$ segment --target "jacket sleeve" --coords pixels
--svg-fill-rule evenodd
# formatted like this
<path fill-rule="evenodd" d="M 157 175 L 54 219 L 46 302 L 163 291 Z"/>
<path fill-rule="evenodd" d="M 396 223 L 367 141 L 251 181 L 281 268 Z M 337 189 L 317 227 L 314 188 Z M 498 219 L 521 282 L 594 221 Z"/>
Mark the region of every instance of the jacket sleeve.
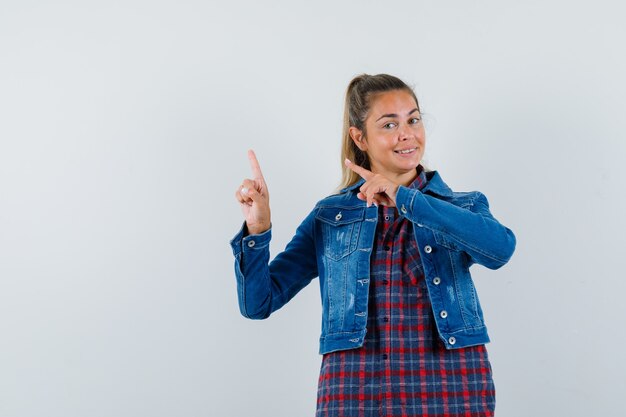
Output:
<path fill-rule="evenodd" d="M 270 262 L 269 246 L 271 238 L 271 229 L 261 234 L 244 236 L 245 232 L 245 223 L 230 243 L 235 259 L 235 271 L 237 283 L 238 300 L 241 313 L 245 317 L 253 319 L 263 319 L 269 317 L 271 313 L 279 309 L 292 298 L 314 278 L 318 276 L 314 232 L 314 210 L 298 227 L 294 236 L 285 249 Z"/>
<path fill-rule="evenodd" d="M 467 208 L 457 206 L 451 203 L 423 193 L 419 190 L 400 186 L 396 196 L 396 204 L 403 215 L 418 226 L 427 228 L 436 233 L 444 235 L 446 240 L 451 240 L 455 246 L 467 253 L 472 261 L 480 264 L 490 269 L 497 269 L 507 263 L 515 250 L 516 240 L 514 233 L 508 228 L 499 223 L 490 212 L 488 201 L 485 195 L 479 192 L 474 192 L 475 196 Z"/>

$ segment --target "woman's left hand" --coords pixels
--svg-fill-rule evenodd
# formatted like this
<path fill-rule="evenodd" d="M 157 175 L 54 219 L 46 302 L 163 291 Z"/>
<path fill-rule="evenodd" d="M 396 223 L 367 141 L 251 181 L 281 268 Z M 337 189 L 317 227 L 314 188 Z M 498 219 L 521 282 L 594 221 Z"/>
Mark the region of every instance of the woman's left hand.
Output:
<path fill-rule="evenodd" d="M 365 183 L 360 188 L 357 197 L 366 202 L 368 208 L 373 204 L 394 207 L 396 206 L 395 200 L 399 185 L 393 182 L 382 175 L 374 173 L 346 159 L 345 165 L 364 179 Z"/>

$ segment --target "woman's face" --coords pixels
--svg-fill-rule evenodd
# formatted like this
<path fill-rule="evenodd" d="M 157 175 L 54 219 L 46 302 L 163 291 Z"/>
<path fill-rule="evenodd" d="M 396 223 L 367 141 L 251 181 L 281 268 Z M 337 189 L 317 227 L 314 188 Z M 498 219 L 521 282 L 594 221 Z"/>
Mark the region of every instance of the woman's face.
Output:
<path fill-rule="evenodd" d="M 425 148 L 425 132 L 417 104 L 409 92 L 402 90 L 394 90 L 388 92 L 380 93 L 373 97 L 369 113 L 365 123 L 366 135 L 360 130 L 354 127 L 350 127 L 350 135 L 358 147 L 368 155 L 372 172 L 380 174 L 399 184 L 407 185 L 411 183 L 416 175 L 416 167 L 420 164 Z"/>

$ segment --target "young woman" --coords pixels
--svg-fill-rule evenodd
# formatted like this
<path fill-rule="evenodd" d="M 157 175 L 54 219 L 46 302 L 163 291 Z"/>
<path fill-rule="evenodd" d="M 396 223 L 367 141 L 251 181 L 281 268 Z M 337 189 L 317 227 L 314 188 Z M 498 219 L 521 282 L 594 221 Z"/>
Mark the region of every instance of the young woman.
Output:
<path fill-rule="evenodd" d="M 319 277 L 323 308 L 320 352 L 323 356 L 318 386 L 317 416 L 493 416 L 495 406 L 495 390 L 485 344 L 489 339 L 469 268 L 475 262 L 493 270 L 503 266 L 512 256 L 516 241 L 512 231 L 498 222 L 491 214 L 486 196 L 479 192 L 454 192 L 445 183 L 437 171 L 427 171 L 421 164 L 425 146 L 425 134 L 417 98 L 411 88 L 396 77 L 384 74 L 364 75 L 353 78 L 347 90 L 343 134 L 343 189 L 338 193 L 322 199 L 300 225 L 285 250 L 269 262 L 269 246 L 271 221 L 268 190 L 254 152 L 248 152 L 254 178 L 244 180 L 235 193 L 245 216 L 244 226 L 232 241 L 241 313 L 248 318 L 263 319 L 284 305 L 314 278 Z"/>

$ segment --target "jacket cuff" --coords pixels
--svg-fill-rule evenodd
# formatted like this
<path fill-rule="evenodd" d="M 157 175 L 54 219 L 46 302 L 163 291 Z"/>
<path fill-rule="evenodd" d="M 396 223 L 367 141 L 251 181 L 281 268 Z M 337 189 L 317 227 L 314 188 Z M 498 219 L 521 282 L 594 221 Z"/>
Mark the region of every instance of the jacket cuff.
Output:
<path fill-rule="evenodd" d="M 271 228 L 260 234 L 247 234 L 247 229 L 245 221 L 244 221 L 242 226 L 236 235 L 231 239 L 230 244 L 234 255 L 236 256 L 242 252 L 252 251 L 256 250 L 263 249 L 269 245 L 271 238 Z"/>
<path fill-rule="evenodd" d="M 401 215 L 414 222 L 414 214 L 412 211 L 413 205 L 413 201 L 417 193 L 421 191 L 409 188 L 401 185 L 398 189 L 396 196 L 396 205 Z"/>

